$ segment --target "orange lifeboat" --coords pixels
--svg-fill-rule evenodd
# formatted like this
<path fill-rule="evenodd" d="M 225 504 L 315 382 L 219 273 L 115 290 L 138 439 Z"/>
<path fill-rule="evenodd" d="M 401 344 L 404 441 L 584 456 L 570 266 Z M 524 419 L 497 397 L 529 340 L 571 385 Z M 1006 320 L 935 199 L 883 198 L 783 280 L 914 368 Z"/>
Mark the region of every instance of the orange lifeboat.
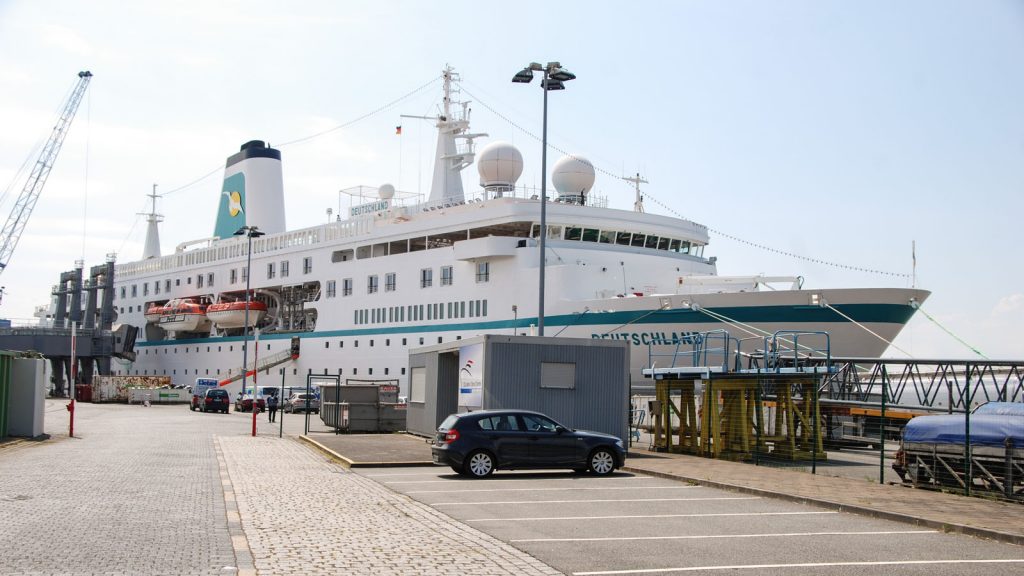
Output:
<path fill-rule="evenodd" d="M 208 330 L 210 321 L 206 314 L 206 306 L 187 299 L 176 299 L 170 301 L 164 306 L 159 319 L 159 326 L 170 332 L 192 332 Z"/>
<path fill-rule="evenodd" d="M 164 313 L 166 307 L 164 306 L 153 304 L 148 308 L 144 314 L 147 323 L 159 323 L 161 317 Z"/>
<path fill-rule="evenodd" d="M 220 329 L 241 328 L 246 325 L 246 301 L 236 301 L 234 302 L 222 302 L 210 305 L 206 311 L 208 318 Z M 269 309 L 265 303 L 258 301 L 249 301 L 248 306 L 248 327 L 254 327 L 263 319 Z"/>

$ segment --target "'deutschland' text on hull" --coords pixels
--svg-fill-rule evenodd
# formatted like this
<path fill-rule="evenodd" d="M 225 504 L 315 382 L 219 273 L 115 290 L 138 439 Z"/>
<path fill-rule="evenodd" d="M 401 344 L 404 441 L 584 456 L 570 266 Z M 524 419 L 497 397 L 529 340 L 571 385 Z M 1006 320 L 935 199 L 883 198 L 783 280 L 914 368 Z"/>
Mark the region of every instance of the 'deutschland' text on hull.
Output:
<path fill-rule="evenodd" d="M 554 163 L 551 178 L 554 188 L 546 207 L 547 230 L 541 231 L 539 191 L 515 186 L 523 165 L 521 153 L 509 143 L 493 142 L 476 152 L 473 141 L 486 135 L 469 133 L 469 107 L 450 99 L 457 75 L 449 68 L 444 73 L 444 103 L 436 121 L 438 133 L 435 171 L 429 199 L 402 192 L 389 185 L 352 188 L 347 218 L 299 230 L 287 230 L 280 152 L 259 141 L 249 142 L 227 160 L 219 203 L 213 237 L 180 245 L 172 255 L 160 256 L 155 217 L 151 218 L 144 259 L 116 265 L 115 305 L 119 320 L 140 328 L 136 361 L 115 366 L 114 374 L 167 376 L 182 386 L 202 377 L 226 380 L 241 373 L 245 324 L 260 333 L 248 360 L 250 368 L 281 358 L 274 368 L 262 368 L 275 385 L 283 369 L 288 385 L 304 385 L 307 373 L 339 375 L 344 379 L 397 379 L 406 394 L 408 350 L 482 334 L 529 334 L 538 323 L 538 273 L 546 265 L 544 336 L 624 339 L 632 343 L 632 380 L 639 384 L 651 350 L 664 354 L 704 332 L 726 330 L 749 352 L 764 347 L 764 336 L 780 330 L 827 331 L 833 356 L 880 356 L 930 292 L 898 288 L 803 290 L 799 277 L 718 277 L 715 258 L 705 255 L 709 237 L 706 227 L 684 219 L 645 213 L 639 201 L 633 210 L 613 209 L 590 192 L 595 170 L 585 158 L 570 155 Z M 464 192 L 461 171 L 476 162 L 482 189 Z M 546 233 L 546 253 L 542 263 L 537 242 Z M 296 358 L 288 356 L 296 337 L 302 350 Z M 245 227 L 256 227 L 262 235 L 236 234 Z"/>

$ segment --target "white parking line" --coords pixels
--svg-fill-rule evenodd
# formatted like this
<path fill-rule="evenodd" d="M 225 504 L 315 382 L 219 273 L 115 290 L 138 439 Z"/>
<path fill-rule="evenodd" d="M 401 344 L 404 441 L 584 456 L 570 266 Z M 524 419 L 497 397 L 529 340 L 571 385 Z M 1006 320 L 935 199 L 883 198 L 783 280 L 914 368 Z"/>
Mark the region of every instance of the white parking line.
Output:
<path fill-rule="evenodd" d="M 616 490 L 628 490 L 633 491 L 646 489 L 651 490 L 664 490 L 687 489 L 702 488 L 699 486 L 681 485 L 683 486 L 647 486 L 637 487 L 633 486 L 623 487 L 578 487 L 550 488 L 511 488 L 489 489 L 467 490 L 433 490 L 411 491 L 404 492 L 408 495 L 419 494 L 456 493 L 460 494 L 469 493 L 500 492 L 534 492 L 547 491 Z"/>
<path fill-rule="evenodd" d="M 547 542 L 593 542 L 616 541 L 674 540 L 720 539 L 741 538 L 767 538 L 790 537 L 831 536 L 881 535 L 936 534 L 938 530 L 914 530 L 910 531 L 871 531 L 779 533 L 740 534 L 665 536 L 629 537 L 570 538 L 545 538 L 508 540 L 512 543 Z"/>
<path fill-rule="evenodd" d="M 518 521 L 550 521 L 612 519 L 637 519 L 660 518 L 695 518 L 718 517 L 757 516 L 817 515 L 832 514 L 838 514 L 838 511 L 815 511 L 811 512 L 763 512 L 741 513 L 714 513 L 692 514 L 634 515 L 592 516 L 570 517 L 565 516 L 555 517 L 529 517 L 507 518 L 490 518 L 462 520 L 466 522 L 484 522 L 501 521 L 505 522 Z"/>
<path fill-rule="evenodd" d="M 1024 559 L 955 559 L 951 560 L 923 560 L 889 561 L 837 562 L 777 564 L 707 566 L 608 571 L 574 572 L 574 576 L 597 576 L 627 574 L 647 574 L 720 570 L 761 570 L 779 568 L 832 567 L 863 566 L 935 565 L 948 564 L 993 564 L 1024 563 Z"/>
<path fill-rule="evenodd" d="M 447 502 L 431 503 L 430 506 L 482 505 L 504 505 L 509 504 L 516 505 L 561 504 L 606 503 L 629 502 L 669 502 L 692 501 L 740 500 L 755 500 L 761 498 L 754 496 L 752 497 L 714 497 L 692 498 L 657 498 L 635 499 L 605 499 L 571 500 L 527 501 L 498 501 L 476 502 Z"/>
<path fill-rule="evenodd" d="M 492 483 L 505 482 L 536 482 L 543 479 L 549 482 L 561 481 L 578 482 L 582 481 L 578 477 L 556 478 L 546 478 L 530 477 L 528 478 L 504 478 L 480 480 L 480 482 Z M 417 484 L 448 483 L 457 482 L 461 480 L 449 479 L 440 479 L 429 481 L 396 481 L 386 482 L 384 483 L 390 485 L 401 484 Z M 599 482 L 627 481 L 632 480 L 654 480 L 657 478 L 648 476 L 623 476 L 619 477 L 603 478 Z"/>

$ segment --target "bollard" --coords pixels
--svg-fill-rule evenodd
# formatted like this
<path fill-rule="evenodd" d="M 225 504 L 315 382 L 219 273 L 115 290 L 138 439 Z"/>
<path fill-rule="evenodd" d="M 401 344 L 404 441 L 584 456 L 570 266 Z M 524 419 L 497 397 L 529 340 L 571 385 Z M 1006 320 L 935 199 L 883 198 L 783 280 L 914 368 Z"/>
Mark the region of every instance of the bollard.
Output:
<path fill-rule="evenodd" d="M 74 437 L 74 419 L 75 401 L 72 396 L 70 403 L 66 407 L 69 413 L 69 437 Z"/>

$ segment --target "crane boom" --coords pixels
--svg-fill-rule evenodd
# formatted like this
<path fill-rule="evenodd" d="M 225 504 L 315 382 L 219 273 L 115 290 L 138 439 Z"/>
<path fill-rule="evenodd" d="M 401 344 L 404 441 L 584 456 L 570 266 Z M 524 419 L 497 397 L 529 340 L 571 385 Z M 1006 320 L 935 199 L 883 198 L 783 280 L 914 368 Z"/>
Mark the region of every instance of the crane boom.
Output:
<path fill-rule="evenodd" d="M 92 76 L 91 71 L 78 72 L 78 80 L 56 124 L 19 196 L 0 233 L 0 274 L 5 270 L 36 203 L 63 143 L 65 137 Z"/>

